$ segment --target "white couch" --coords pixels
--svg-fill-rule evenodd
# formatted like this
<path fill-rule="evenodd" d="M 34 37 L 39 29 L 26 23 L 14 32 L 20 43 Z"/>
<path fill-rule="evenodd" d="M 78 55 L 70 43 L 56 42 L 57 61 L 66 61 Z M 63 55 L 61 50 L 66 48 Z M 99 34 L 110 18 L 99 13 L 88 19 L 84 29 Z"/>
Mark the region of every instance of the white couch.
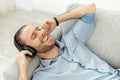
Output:
<path fill-rule="evenodd" d="M 93 32 L 86 45 L 90 49 L 98 56 L 102 59 L 109 63 L 109 64 L 115 68 L 120 68 L 120 61 L 119 63 L 120 59 L 120 12 L 114 11 L 110 11 L 98 8 L 97 7 L 96 17 L 96 21 L 95 28 Z M 76 23 L 77 19 L 72 19 L 74 20 L 69 20 L 60 24 L 59 27 L 58 27 L 53 31 L 51 35 L 55 37 L 56 39 L 60 39 L 62 35 L 65 35 L 75 23 Z M 2 75 L 4 79 L 5 80 L 17 80 L 18 71 L 18 67 L 17 66 L 16 61 L 13 61 L 4 71 L 3 69 L 3 73 Z M 39 61 L 38 57 L 35 57 L 35 58 L 31 60 L 28 71 L 28 75 L 29 79 L 31 78 L 32 74 L 32 73 L 37 66 L 38 66 L 39 62 Z M 73 4 L 68 7 L 68 10 L 75 7 L 79 6 L 81 4 Z"/>

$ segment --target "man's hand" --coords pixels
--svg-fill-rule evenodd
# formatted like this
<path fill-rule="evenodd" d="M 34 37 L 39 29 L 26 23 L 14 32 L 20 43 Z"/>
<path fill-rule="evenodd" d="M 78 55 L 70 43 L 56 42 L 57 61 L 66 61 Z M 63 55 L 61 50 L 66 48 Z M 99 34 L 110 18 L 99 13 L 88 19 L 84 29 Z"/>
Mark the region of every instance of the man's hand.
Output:
<path fill-rule="evenodd" d="M 24 68 L 27 67 L 28 64 L 30 60 L 30 57 L 24 56 L 27 54 L 32 55 L 32 53 L 26 50 L 21 51 L 17 56 L 16 59 L 19 66 L 19 67 L 24 66 Z"/>
<path fill-rule="evenodd" d="M 56 24 L 55 20 L 51 18 L 52 19 L 47 19 L 43 22 L 42 27 L 48 31 L 49 33 L 49 34 L 53 31 L 56 26 Z"/>
<path fill-rule="evenodd" d="M 56 16 L 57 21 L 60 23 L 70 19 L 74 19 L 79 18 L 87 14 L 91 13 L 95 13 L 96 11 L 96 7 L 94 3 L 93 3 L 86 5 L 77 7 L 69 11 L 62 14 Z M 51 18 L 52 19 L 46 19 L 43 23 L 42 27 L 48 30 L 50 34 L 56 26 L 57 25 L 55 19 Z"/>
<path fill-rule="evenodd" d="M 21 51 L 16 57 L 16 60 L 18 64 L 19 68 L 19 75 L 18 80 L 28 80 L 27 77 L 27 69 L 29 62 L 31 58 L 24 55 L 28 54 L 31 55 L 32 55 L 32 53 L 26 50 Z"/>

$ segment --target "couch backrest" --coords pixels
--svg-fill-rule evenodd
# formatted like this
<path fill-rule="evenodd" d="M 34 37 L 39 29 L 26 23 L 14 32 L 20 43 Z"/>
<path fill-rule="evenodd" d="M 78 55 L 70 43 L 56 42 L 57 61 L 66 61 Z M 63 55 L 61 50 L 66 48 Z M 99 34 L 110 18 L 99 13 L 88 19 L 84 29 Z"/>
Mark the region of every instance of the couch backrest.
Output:
<path fill-rule="evenodd" d="M 102 58 L 102 59 L 106 61 L 111 65 L 116 68 L 120 68 L 120 61 L 119 63 L 120 59 L 120 12 L 114 11 L 110 11 L 102 9 L 97 9 L 96 18 L 96 22 L 94 31 L 92 35 L 88 41 L 86 45 L 98 56 Z"/>
<path fill-rule="evenodd" d="M 96 21 L 95 28 L 91 36 L 86 44 L 86 46 L 98 56 L 102 59 L 109 63 L 109 64 L 115 68 L 120 68 L 120 62 L 119 64 L 120 58 L 120 12 L 116 11 L 112 11 L 106 10 L 99 8 L 97 8 L 96 15 Z M 66 28 L 70 27 L 71 28 L 76 22 L 76 20 L 70 20 L 65 22 L 60 25 L 62 30 L 62 35 L 65 35 L 69 29 Z M 73 4 L 68 7 L 68 10 L 74 8 L 78 6 L 81 6 L 81 4 Z"/>

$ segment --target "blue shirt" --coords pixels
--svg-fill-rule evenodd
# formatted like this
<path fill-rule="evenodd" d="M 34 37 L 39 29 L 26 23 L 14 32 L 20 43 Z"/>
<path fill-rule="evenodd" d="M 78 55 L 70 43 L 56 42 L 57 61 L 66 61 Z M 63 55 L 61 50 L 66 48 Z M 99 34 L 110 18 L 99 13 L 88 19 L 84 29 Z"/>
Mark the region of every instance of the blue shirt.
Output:
<path fill-rule="evenodd" d="M 51 60 L 44 60 L 40 59 L 41 65 L 34 71 L 32 80 L 109 80 L 113 79 L 116 80 L 120 80 L 120 73 L 119 69 L 117 70 L 114 69 L 104 61 L 102 60 L 91 52 L 86 46 L 85 44 L 89 38 L 94 28 L 94 22 L 95 14 L 93 13 L 89 14 L 88 14 L 80 18 L 73 28 L 65 35 L 62 37 L 61 41 L 56 41 L 56 45 L 59 47 L 59 54 L 55 59 Z"/>

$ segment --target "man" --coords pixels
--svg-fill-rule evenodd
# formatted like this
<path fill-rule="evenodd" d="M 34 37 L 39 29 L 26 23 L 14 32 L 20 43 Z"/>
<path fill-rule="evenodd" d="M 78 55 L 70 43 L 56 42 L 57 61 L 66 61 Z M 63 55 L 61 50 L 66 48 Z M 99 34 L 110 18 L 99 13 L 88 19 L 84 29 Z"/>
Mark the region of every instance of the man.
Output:
<path fill-rule="evenodd" d="M 119 70 L 116 70 L 111 67 L 106 63 L 93 54 L 85 45 L 85 44 L 89 37 L 93 29 L 94 25 L 94 20 L 95 16 L 96 8 L 94 4 L 89 4 L 84 6 L 75 8 L 67 12 L 57 16 L 55 18 L 49 19 L 48 19 L 43 23 L 42 28 L 32 25 L 26 25 L 19 30 L 16 34 L 15 38 L 19 44 L 19 45 L 23 46 L 24 45 L 28 45 L 32 47 L 36 50 L 37 56 L 41 57 L 40 58 L 41 65 L 34 71 L 32 80 L 74 80 L 72 79 L 79 80 L 112 80 L 110 79 L 118 80 L 120 79 L 120 75 Z M 77 23 L 75 25 L 69 32 L 69 33 L 62 37 L 61 41 L 59 41 L 55 40 L 54 38 L 50 36 L 50 34 L 56 26 L 57 25 L 62 22 L 71 19 L 75 19 L 73 18 L 77 18 L 79 19 Z M 17 61 L 19 68 L 19 75 L 18 80 L 28 80 L 27 75 L 27 69 L 29 62 L 31 58 L 24 55 L 32 55 L 32 53 L 30 51 L 26 50 L 22 50 L 17 56 Z"/>

